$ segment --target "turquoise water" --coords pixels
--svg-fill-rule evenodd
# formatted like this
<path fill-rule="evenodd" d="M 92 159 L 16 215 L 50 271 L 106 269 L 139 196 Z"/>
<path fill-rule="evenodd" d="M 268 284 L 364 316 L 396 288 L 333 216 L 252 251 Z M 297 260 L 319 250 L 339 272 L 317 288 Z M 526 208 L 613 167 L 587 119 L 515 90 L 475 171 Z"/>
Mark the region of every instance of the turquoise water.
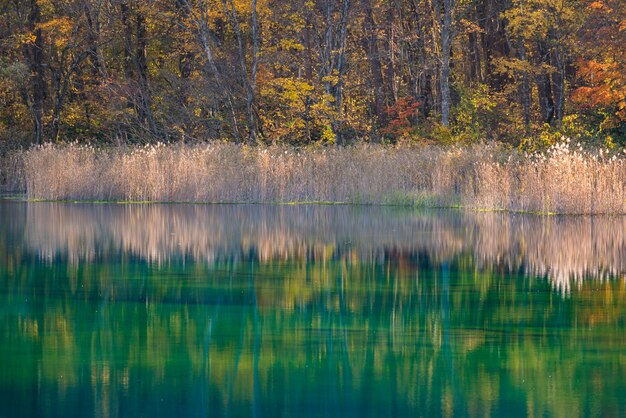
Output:
<path fill-rule="evenodd" d="M 448 211 L 420 211 L 379 207 L 224 205 L 115 205 L 0 201 L 0 417 L 131 417 L 190 416 L 258 417 L 507 416 L 626 416 L 626 218 L 551 217 Z"/>

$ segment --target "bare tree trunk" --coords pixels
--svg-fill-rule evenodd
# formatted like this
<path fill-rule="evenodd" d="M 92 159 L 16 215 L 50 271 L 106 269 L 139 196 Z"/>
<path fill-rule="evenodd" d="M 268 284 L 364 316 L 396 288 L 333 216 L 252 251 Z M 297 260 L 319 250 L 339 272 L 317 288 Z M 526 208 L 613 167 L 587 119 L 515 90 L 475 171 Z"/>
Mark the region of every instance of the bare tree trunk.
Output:
<path fill-rule="evenodd" d="M 367 59 L 370 67 L 370 71 L 372 76 L 371 81 L 374 94 L 374 110 L 376 118 L 376 128 L 380 128 L 386 124 L 386 117 L 384 109 L 384 91 L 382 68 L 378 46 L 376 28 L 373 16 L 373 12 L 371 0 L 361 0 L 364 8 L 364 29 L 366 36 L 364 36 L 365 46 L 367 54 Z"/>
<path fill-rule="evenodd" d="M 63 90 L 64 79 L 62 66 L 64 59 L 59 57 L 59 67 L 52 71 L 52 79 L 51 86 L 53 94 L 53 116 L 51 134 L 52 141 L 58 141 L 60 133 L 61 117 L 61 110 L 63 98 Z"/>
<path fill-rule="evenodd" d="M 303 31 L 305 68 L 305 76 L 308 84 L 312 86 L 313 84 L 313 67 L 311 49 L 312 51 L 310 14 L 307 12 L 306 25 Z M 305 98 L 305 112 L 304 116 L 306 133 L 307 137 L 307 142 L 310 142 L 312 138 L 311 129 L 311 113 L 312 99 L 308 92 Z"/>
<path fill-rule="evenodd" d="M 131 24 L 130 23 L 130 10 L 128 4 L 124 2 L 120 3 L 121 19 L 124 29 L 124 43 L 123 60 L 124 74 L 127 80 L 133 79 L 132 51 L 132 37 L 133 33 Z"/>
<path fill-rule="evenodd" d="M 531 94 L 530 84 L 528 71 L 521 71 L 521 77 L 520 92 L 524 115 L 525 131 L 528 135 L 530 131 L 530 116 Z M 527 58 L 525 46 L 521 37 L 518 40 L 518 47 L 520 59 L 524 62 L 526 62 Z"/>
<path fill-rule="evenodd" d="M 334 67 L 337 69 L 338 75 L 338 81 L 334 88 L 335 106 L 338 118 L 335 122 L 334 130 L 337 144 L 341 145 L 345 143 L 343 136 L 344 125 L 343 110 L 343 77 L 345 73 L 345 53 L 348 17 L 350 5 L 350 0 L 343 0 L 339 29 L 338 50 Z"/>
<path fill-rule="evenodd" d="M 321 56 L 321 66 L 320 77 L 324 82 L 325 92 L 327 96 L 331 96 L 332 86 L 330 76 L 333 70 L 333 47 L 334 45 L 333 38 L 334 10 L 335 2 L 330 0 L 326 2 L 325 18 L 326 22 L 326 29 L 323 44 L 320 48 Z M 334 115 L 330 114 L 330 124 L 334 134 L 335 134 L 335 141 L 339 142 L 339 138 L 337 133 Z"/>
<path fill-rule="evenodd" d="M 53 115 L 51 137 L 53 141 L 58 141 L 61 133 L 62 116 L 62 112 L 64 105 L 72 80 L 72 76 L 80 70 L 80 64 L 90 55 L 88 50 L 80 52 L 75 51 L 72 53 L 74 46 L 78 44 L 78 24 L 74 29 L 73 34 L 73 38 L 69 45 L 62 49 L 60 52 L 52 53 L 49 63 L 52 75 L 53 104 Z M 78 93 L 85 102 L 84 88 L 78 88 Z"/>
<path fill-rule="evenodd" d="M 254 104 L 255 98 L 258 67 L 258 61 L 260 46 L 260 38 L 257 11 L 257 0 L 251 0 L 251 4 L 252 14 L 251 18 L 252 28 L 252 64 L 247 102 L 248 114 L 249 134 L 251 143 L 256 143 L 256 119 L 254 116 Z"/>
<path fill-rule="evenodd" d="M 397 100 L 397 92 L 395 80 L 394 46 L 393 37 L 393 24 L 395 19 L 393 7 L 389 7 L 386 14 L 385 35 L 385 47 L 386 51 L 385 58 L 386 69 L 387 93 L 385 98 L 388 105 L 393 105 Z"/>
<path fill-rule="evenodd" d="M 238 125 L 233 101 L 232 94 L 224 82 L 220 72 L 215 62 L 209 37 L 207 6 L 204 0 L 198 0 L 199 13 L 195 13 L 187 0 L 181 0 L 193 18 L 197 28 L 197 36 L 207 59 L 208 64 L 218 87 L 225 96 L 228 106 L 231 122 L 231 126 L 236 142 L 241 142 L 241 137 Z"/>
<path fill-rule="evenodd" d="M 107 77 L 106 62 L 102 53 L 100 42 L 100 11 L 104 0 L 98 0 L 97 5 L 94 9 L 90 0 L 83 1 L 83 12 L 87 25 L 87 38 L 89 59 L 91 63 L 91 71 L 92 75 L 91 80 L 86 80 L 85 85 L 99 86 Z M 82 99 L 88 129 L 91 129 L 91 117 L 90 102 L 87 98 L 87 95 L 83 92 Z M 97 89 L 94 89 L 94 97 L 96 102 L 100 102 L 103 98 Z"/>
<path fill-rule="evenodd" d="M 439 25 L 439 29 L 441 48 L 440 71 L 439 77 L 440 91 L 441 115 L 441 124 L 446 127 L 449 126 L 450 106 L 451 99 L 450 96 L 450 68 L 451 48 L 453 39 L 452 14 L 455 0 L 433 0 L 433 5 Z"/>
<path fill-rule="evenodd" d="M 253 44 L 252 61 L 252 67 L 250 77 L 248 74 L 245 51 L 242 34 L 240 29 L 238 17 L 234 4 L 232 0 L 222 0 L 225 10 L 230 16 L 236 36 L 238 44 L 238 51 L 241 76 L 244 86 L 246 94 L 246 104 L 248 128 L 248 141 L 253 144 L 256 143 L 256 127 L 254 111 L 254 104 L 256 77 L 258 62 L 258 51 L 259 47 L 257 13 L 256 0 L 251 0 L 252 12 L 252 40 Z"/>
<path fill-rule="evenodd" d="M 480 50 L 478 42 L 478 34 L 475 32 L 470 32 L 468 35 L 470 61 L 470 81 L 474 82 L 483 83 L 482 69 L 481 58 Z"/>
<path fill-rule="evenodd" d="M 142 122 L 147 124 L 149 132 L 153 135 L 157 135 L 157 126 L 151 108 L 151 98 L 149 89 L 147 59 L 146 53 L 147 47 L 147 33 L 145 17 L 141 11 L 137 11 L 135 16 L 136 20 L 136 36 L 137 40 L 135 60 L 136 61 L 139 90 L 139 97 L 138 114 Z"/>
<path fill-rule="evenodd" d="M 93 79 L 97 80 L 106 77 L 106 72 L 105 61 L 99 44 L 100 42 L 100 32 L 99 17 L 101 4 L 102 0 L 100 0 L 97 8 L 95 12 L 92 9 L 89 1 L 84 1 L 83 6 L 83 13 L 85 17 L 87 25 L 87 38 L 89 46 L 89 55 L 92 66 Z"/>
<path fill-rule="evenodd" d="M 427 34 L 429 31 L 427 26 L 432 20 L 428 17 L 424 16 L 425 9 L 418 0 L 413 0 L 411 3 L 413 13 L 415 17 L 417 41 L 416 42 L 417 58 L 416 81 L 417 85 L 416 89 L 416 98 L 421 104 L 422 117 L 425 119 L 429 117 L 431 109 L 435 106 L 435 99 L 433 89 L 433 76 L 435 72 L 433 66 L 428 64 L 429 60 L 429 51 L 433 51 L 427 44 L 427 37 L 430 38 Z"/>
<path fill-rule="evenodd" d="M 343 133 L 344 128 L 343 111 L 343 78 L 345 74 L 345 53 L 349 8 L 350 10 L 350 0 L 343 0 L 338 22 L 336 22 L 335 1 L 330 0 L 325 2 L 325 8 L 324 12 L 325 26 L 324 36 L 318 32 L 317 37 L 319 42 L 318 47 L 320 54 L 320 67 L 319 77 L 324 86 L 325 93 L 334 99 L 332 105 L 334 112 L 330 113 L 329 118 L 330 126 L 334 135 L 336 144 L 341 146 L 344 142 Z"/>
<path fill-rule="evenodd" d="M 557 35 L 558 28 L 551 30 L 551 34 L 556 44 L 555 48 L 551 51 L 550 58 L 551 64 L 555 70 L 552 74 L 552 86 L 555 103 L 555 114 L 557 126 L 561 128 L 564 115 L 565 93 L 565 67 L 564 58 L 561 49 L 561 42 Z"/>
<path fill-rule="evenodd" d="M 557 122 L 557 126 L 561 128 L 564 116 L 565 106 L 565 70 L 561 60 L 557 58 L 556 66 L 557 70 L 552 76 L 553 87 L 555 99 L 555 114 Z"/>
<path fill-rule="evenodd" d="M 124 39 L 123 62 L 123 66 L 125 79 L 129 86 L 129 90 L 132 90 L 132 81 L 134 77 L 133 54 L 132 49 L 133 39 L 133 32 L 130 20 L 130 8 L 126 2 L 121 2 L 120 5 L 121 21 L 124 28 Z M 126 107 L 130 109 L 135 107 L 132 96 L 129 91 L 127 94 Z"/>
<path fill-rule="evenodd" d="M 29 67 L 31 71 L 32 95 L 32 99 L 28 99 L 33 117 L 34 138 L 34 143 L 39 144 L 43 143 L 43 123 L 44 103 L 47 97 L 47 88 L 45 80 L 44 49 L 44 42 L 41 28 L 39 26 L 41 19 L 41 14 L 40 7 L 37 0 L 31 0 L 27 27 L 33 34 L 35 38 L 33 43 L 26 46 L 25 53 Z M 24 96 L 29 97 L 28 92 Z"/>
<path fill-rule="evenodd" d="M 186 39 L 180 39 L 177 46 L 178 54 L 178 68 L 180 80 L 180 84 L 177 93 L 177 99 L 181 117 L 182 133 L 182 141 L 185 142 L 192 128 L 192 124 L 190 119 L 190 115 L 188 111 L 190 87 L 189 81 L 192 71 L 192 64 L 194 61 L 194 53 L 190 51 L 186 45 Z M 189 19 L 189 11 L 185 4 L 185 0 L 176 0 L 176 9 L 181 19 L 185 22 Z"/>
<path fill-rule="evenodd" d="M 538 89 L 538 95 L 541 113 L 541 118 L 544 123 L 552 123 L 555 115 L 555 109 L 550 77 L 544 69 L 541 74 L 538 75 L 537 83 Z M 547 47 L 543 41 L 538 42 L 539 60 L 538 65 L 549 64 L 549 52 Z"/>

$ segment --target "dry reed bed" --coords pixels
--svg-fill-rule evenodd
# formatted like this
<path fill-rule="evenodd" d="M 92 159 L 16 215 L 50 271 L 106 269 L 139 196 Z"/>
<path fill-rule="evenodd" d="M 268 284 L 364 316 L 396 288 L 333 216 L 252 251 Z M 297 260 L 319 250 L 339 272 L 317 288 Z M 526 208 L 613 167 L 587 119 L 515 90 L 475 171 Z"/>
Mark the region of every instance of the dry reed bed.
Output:
<path fill-rule="evenodd" d="M 136 148 L 117 148 L 101 149 L 79 145 L 46 145 L 28 150 L 23 157 L 28 198 L 52 200 L 97 200 L 207 202 L 323 202 L 419 204 L 437 206 L 461 205 L 472 208 L 541 212 L 589 214 L 626 214 L 626 150 L 609 155 L 607 151 L 587 152 L 565 141 L 540 154 L 524 154 L 486 145 L 462 148 L 420 147 L 399 147 L 368 145 L 340 148 L 248 147 L 225 143 L 209 143 L 198 145 L 155 145 Z"/>
<path fill-rule="evenodd" d="M 0 155 L 0 192 L 23 192 L 25 189 L 25 185 L 23 161 L 23 156 L 26 154 L 19 152 L 9 152 L 3 155 Z"/>

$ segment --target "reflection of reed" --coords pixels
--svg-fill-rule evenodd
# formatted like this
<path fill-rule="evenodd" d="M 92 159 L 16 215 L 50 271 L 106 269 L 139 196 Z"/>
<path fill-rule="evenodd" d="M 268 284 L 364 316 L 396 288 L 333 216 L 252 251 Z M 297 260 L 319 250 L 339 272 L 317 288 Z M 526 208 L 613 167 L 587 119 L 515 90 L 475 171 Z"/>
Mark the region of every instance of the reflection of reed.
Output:
<path fill-rule="evenodd" d="M 471 241 L 476 258 L 487 264 L 501 263 L 513 270 L 521 268 L 526 274 L 533 275 L 548 276 L 556 287 L 567 292 L 572 282 L 580 284 L 585 278 L 602 278 L 618 276 L 626 272 L 626 218 L 562 217 L 546 217 L 479 214 L 470 216 L 477 229 L 477 236 Z"/>
<path fill-rule="evenodd" d="M 572 283 L 580 283 L 587 277 L 602 278 L 626 273 L 626 217 L 546 217 L 519 215 L 446 211 L 433 213 L 405 211 L 376 207 L 324 206 L 206 205 L 95 205 L 48 203 L 26 204 L 25 238 L 27 246 L 43 258 L 66 257 L 72 262 L 129 253 L 150 262 L 163 263 L 173 259 L 190 259 L 198 261 L 236 261 L 252 257 L 266 263 L 274 260 L 315 259 L 349 256 L 364 260 L 374 260 L 406 254 L 425 254 L 433 261 L 444 261 L 461 254 L 472 254 L 476 263 L 483 268 L 498 266 L 532 275 L 549 276 L 557 288 L 567 291 Z M 23 211 L 25 206 L 13 204 L 12 210 Z M 17 214 L 9 218 L 18 220 Z"/>

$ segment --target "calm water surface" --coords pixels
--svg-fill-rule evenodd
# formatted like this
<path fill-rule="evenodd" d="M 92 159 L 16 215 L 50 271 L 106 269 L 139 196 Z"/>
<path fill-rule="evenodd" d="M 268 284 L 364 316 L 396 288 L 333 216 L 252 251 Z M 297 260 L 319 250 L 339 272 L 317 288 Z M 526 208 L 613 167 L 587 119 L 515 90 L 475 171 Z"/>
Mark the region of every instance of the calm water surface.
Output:
<path fill-rule="evenodd" d="M 429 212 L 388 208 L 337 206 L 118 205 L 0 202 L 0 417 L 161 417 L 243 417 L 524 416 L 626 416 L 626 218 L 547 217 L 448 211 Z"/>

